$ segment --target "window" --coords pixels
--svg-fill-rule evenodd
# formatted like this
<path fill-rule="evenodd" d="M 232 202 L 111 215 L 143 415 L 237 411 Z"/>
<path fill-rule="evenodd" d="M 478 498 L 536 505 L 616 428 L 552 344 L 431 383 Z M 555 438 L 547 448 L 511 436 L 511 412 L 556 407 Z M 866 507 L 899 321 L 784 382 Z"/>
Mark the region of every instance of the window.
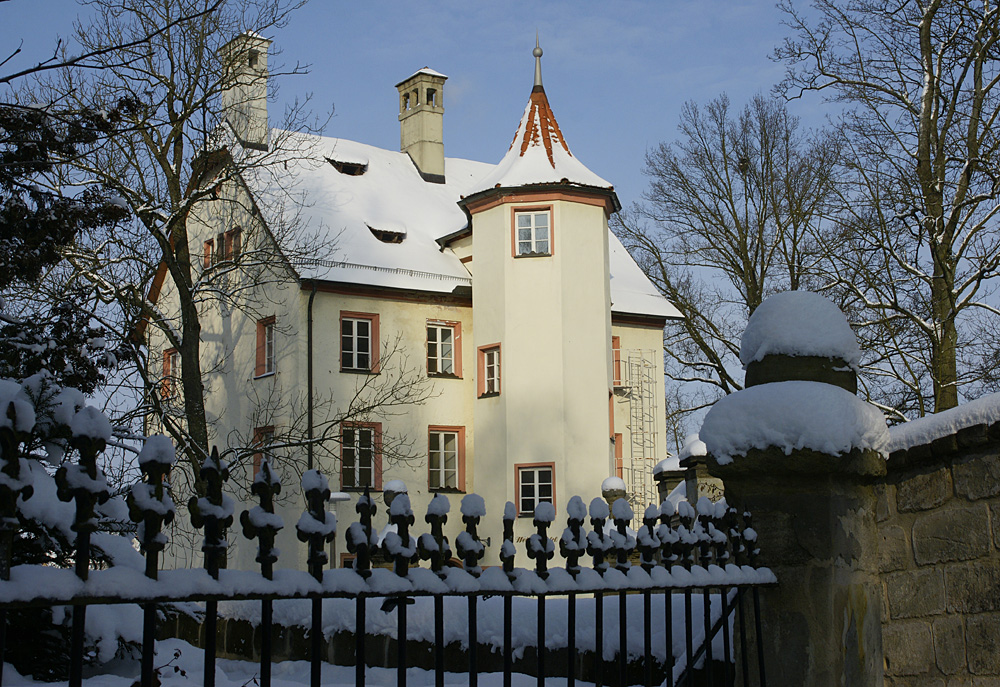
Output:
<path fill-rule="evenodd" d="M 341 371 L 377 372 L 379 361 L 379 316 L 376 314 L 341 311 Z"/>
<path fill-rule="evenodd" d="M 275 317 L 271 316 L 257 321 L 256 359 L 255 370 L 255 378 L 275 373 Z"/>
<path fill-rule="evenodd" d="M 162 393 L 162 398 L 167 399 L 175 397 L 180 389 L 181 361 L 181 357 L 179 351 L 173 347 L 164 351 L 163 358 Z"/>
<path fill-rule="evenodd" d="M 544 502 L 555 503 L 554 492 L 554 463 L 541 463 L 515 466 L 517 494 L 517 505 L 519 514 L 525 516 L 533 516 L 536 504 Z"/>
<path fill-rule="evenodd" d="M 449 322 L 429 321 L 427 325 L 427 375 L 437 375 L 461 377 L 461 324 L 457 322 Z"/>
<path fill-rule="evenodd" d="M 461 427 L 429 426 L 428 444 L 429 490 L 444 490 L 465 491 L 465 428 Z"/>
<path fill-rule="evenodd" d="M 252 482 L 260 469 L 261 464 L 266 452 L 266 447 L 272 443 L 274 435 L 274 426 L 255 427 L 253 443 L 255 447 L 261 449 L 253 454 L 253 465 L 250 477 Z"/>
<path fill-rule="evenodd" d="M 501 390 L 501 366 L 500 343 L 479 348 L 478 369 L 478 397 L 499 395 Z"/>
<path fill-rule="evenodd" d="M 204 242 L 204 252 L 203 267 L 208 270 L 213 265 L 215 261 L 214 240 L 210 239 Z"/>
<path fill-rule="evenodd" d="M 547 209 L 542 211 L 515 212 L 515 256 L 542 255 L 551 255 L 550 234 L 550 213 Z"/>
<path fill-rule="evenodd" d="M 436 89 L 427 89 L 426 94 L 426 103 L 431 106 L 437 106 Z"/>
<path fill-rule="evenodd" d="M 214 241 L 214 246 L 211 254 L 212 258 L 212 264 L 227 260 L 236 260 L 240 256 L 242 247 L 242 230 L 238 227 L 217 235 Z M 208 244 L 213 242 L 206 242 L 206 255 L 209 249 Z"/>
<path fill-rule="evenodd" d="M 382 488 L 382 468 L 381 423 L 346 423 L 342 426 L 341 443 L 341 488 L 362 489 L 367 486 L 377 490 Z"/>

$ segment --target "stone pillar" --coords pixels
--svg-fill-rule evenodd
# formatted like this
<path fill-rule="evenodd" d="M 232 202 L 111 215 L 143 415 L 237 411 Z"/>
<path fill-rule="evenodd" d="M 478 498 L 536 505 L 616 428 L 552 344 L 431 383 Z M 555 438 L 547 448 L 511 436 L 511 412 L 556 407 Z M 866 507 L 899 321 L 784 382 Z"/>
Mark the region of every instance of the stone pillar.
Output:
<path fill-rule="evenodd" d="M 724 481 L 727 502 L 752 514 L 760 551 L 756 563 L 770 568 L 779 580 L 777 587 L 761 589 L 762 637 L 769 686 L 882 686 L 881 603 L 877 564 L 874 477 L 884 473 L 884 457 L 871 450 L 856 450 L 841 458 L 803 449 L 786 456 L 783 451 L 775 448 L 752 451 L 728 465 L 713 464 L 710 470 Z M 751 665 L 756 661 L 755 637 L 750 647 Z"/>
<path fill-rule="evenodd" d="M 707 464 L 711 474 L 723 480 L 727 502 L 752 514 L 760 551 L 756 564 L 769 567 L 778 577 L 778 585 L 760 590 L 762 633 L 758 639 L 748 625 L 750 667 L 756 669 L 756 640 L 762 642 L 768 684 L 784 687 L 882 686 L 883 682 L 880 585 L 878 580 L 875 479 L 885 474 L 884 446 L 888 436 L 879 412 L 853 395 L 855 361 L 836 347 L 814 351 L 800 342 L 781 341 L 782 332 L 775 332 L 776 340 L 767 342 L 768 353 L 759 361 L 745 361 L 749 387 L 718 402 L 706 417 L 700 436 L 708 448 Z M 825 332 L 829 321 L 798 323 L 805 333 Z M 813 305 L 809 298 L 825 300 L 814 294 L 803 294 L 807 306 Z M 742 343 L 746 348 L 756 312 Z M 842 452 L 816 450 L 842 445 Z M 782 364 L 784 355 L 794 358 L 794 364 Z M 796 312 L 811 312 L 798 301 Z M 854 340 L 842 314 L 842 326 Z M 763 336 L 757 327 L 755 344 Z M 767 301 L 757 311 L 767 311 Z"/>

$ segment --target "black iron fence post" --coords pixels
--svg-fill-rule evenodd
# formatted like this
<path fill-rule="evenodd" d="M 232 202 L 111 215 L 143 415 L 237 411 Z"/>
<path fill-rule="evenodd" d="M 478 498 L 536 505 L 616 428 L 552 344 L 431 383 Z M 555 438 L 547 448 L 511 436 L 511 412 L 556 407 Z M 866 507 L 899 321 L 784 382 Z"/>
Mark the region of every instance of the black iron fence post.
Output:
<path fill-rule="evenodd" d="M 168 475 L 176 459 L 172 441 L 164 435 L 156 435 L 147 438 L 137 458 L 143 480 L 133 486 L 126 498 L 130 519 L 138 524 L 136 537 L 140 543 L 140 550 L 145 556 L 145 576 L 155 581 L 158 577 L 158 557 L 168 541 L 161 530 L 163 526 L 171 523 L 175 516 L 175 506 L 169 494 Z M 146 602 L 143 606 L 142 656 L 140 670 L 140 687 L 153 687 L 156 604 Z"/>
<path fill-rule="evenodd" d="M 233 503 L 231 498 L 223 494 L 223 486 L 229 477 L 228 465 L 221 460 L 217 447 L 213 447 L 212 451 L 203 463 L 200 472 L 200 478 L 206 483 L 206 491 L 203 497 L 192 496 L 188 504 L 192 524 L 195 528 L 204 529 L 204 542 L 202 547 L 205 568 L 212 579 L 218 579 L 220 566 L 226 554 L 227 544 L 225 532 L 233 524 Z M 210 599 L 206 604 L 206 640 L 203 685 L 213 687 L 215 683 L 215 669 L 217 642 L 218 602 Z"/>
<path fill-rule="evenodd" d="M 560 554 L 566 559 L 566 570 L 575 580 L 581 571 L 579 560 L 586 552 L 586 537 L 583 526 L 587 513 L 586 507 L 582 499 L 578 496 L 572 496 L 567 505 L 567 526 L 560 539 Z M 567 644 L 568 648 L 567 687 L 573 687 L 575 683 L 576 635 L 576 593 L 569 593 L 567 600 Z"/>
<path fill-rule="evenodd" d="M 547 561 L 553 558 L 555 549 L 554 544 L 548 537 L 547 529 L 555 519 L 555 509 L 551 503 L 543 502 L 536 505 L 534 513 L 533 524 L 536 528 L 536 532 L 529 537 L 527 543 L 527 556 L 535 561 L 535 572 L 541 580 L 548 579 Z M 546 598 L 544 594 L 539 594 L 537 600 L 536 656 L 537 660 L 536 672 L 538 687 L 544 687 L 545 675 L 545 624 Z"/>
<path fill-rule="evenodd" d="M 486 514 L 484 499 L 477 494 L 468 494 L 462 498 L 461 506 L 462 518 L 467 529 L 457 537 L 456 545 L 459 555 L 463 560 L 463 568 L 471 575 L 478 578 L 482 572 L 479 562 L 485 554 L 485 548 L 478 538 L 477 527 L 481 518 Z M 469 652 L 469 687 L 477 687 L 478 683 L 478 634 L 477 595 L 469 595 L 468 600 Z"/>
<path fill-rule="evenodd" d="M 395 493 L 389 508 L 390 522 L 397 530 L 387 533 L 382 543 L 387 555 L 392 558 L 396 575 L 403 578 L 407 577 L 410 564 L 418 561 L 418 552 L 416 543 L 409 534 L 409 527 L 415 523 L 408 495 L 404 493 Z M 405 687 L 406 683 L 407 653 L 407 607 L 414 600 L 404 597 L 393 597 L 397 616 L 397 687 Z"/>
<path fill-rule="evenodd" d="M 75 513 L 72 528 L 76 535 L 75 573 L 80 580 L 87 580 L 90 566 L 90 546 L 91 534 L 96 528 L 96 518 L 95 507 L 106 502 L 110 496 L 106 480 L 97 466 L 97 455 L 105 450 L 106 442 L 103 437 L 78 434 L 72 437 L 70 444 L 79 453 L 79 463 L 62 465 L 56 473 L 57 497 L 64 502 L 75 501 Z M 79 687 L 82 683 L 82 670 L 84 649 L 86 605 L 73 605 L 72 615 L 69 683 L 70 687 Z M 78 413 L 101 414 L 93 407 L 84 407 Z M 99 425 L 85 422 L 80 424 L 85 427 L 94 427 Z"/>
<path fill-rule="evenodd" d="M 607 503 L 603 498 L 597 497 L 592 500 L 589 507 L 590 522 L 593 529 L 587 536 L 587 552 L 593 559 L 593 568 L 599 575 L 603 575 L 608 569 L 606 558 L 608 552 L 612 546 L 610 539 L 605 536 L 605 525 L 610 513 Z M 603 685 L 604 661 L 603 656 L 604 624 L 603 620 L 604 596 L 600 591 L 594 594 L 595 604 L 595 684 L 599 687 Z"/>
<path fill-rule="evenodd" d="M 324 547 L 336 537 L 336 516 L 326 511 L 326 504 L 331 496 L 327 478 L 317 470 L 308 470 L 303 474 L 301 483 L 307 506 L 296 526 L 298 540 L 308 544 L 307 564 L 310 573 L 316 581 L 322 584 L 324 568 L 328 561 L 328 555 Z M 310 655 L 310 687 L 321 687 L 321 653 L 323 644 L 322 621 L 322 596 L 316 595 L 311 600 Z"/>
<path fill-rule="evenodd" d="M 514 565 L 516 550 L 514 543 L 514 523 L 518 514 L 513 503 L 509 501 L 505 503 L 503 522 L 503 541 L 500 552 L 503 569 L 509 581 L 513 582 L 515 578 Z M 503 596 L 504 633 L 503 640 L 503 687 L 511 687 L 512 661 L 512 595 L 508 593 Z"/>
<path fill-rule="evenodd" d="M 251 493 L 260 499 L 259 505 L 247 511 L 242 512 L 240 518 L 244 536 L 249 539 L 258 538 L 258 552 L 255 560 L 260 564 L 262 576 L 268 580 L 273 580 L 273 565 L 277 560 L 277 550 L 274 546 L 276 534 L 284 526 L 282 519 L 274 514 L 274 498 L 281 493 L 281 485 L 278 477 L 271 469 L 267 458 L 261 461 L 260 467 L 251 487 Z M 272 635 L 272 603 L 269 598 L 261 601 L 261 646 L 260 673 L 261 687 L 270 687 L 271 677 Z"/>
<path fill-rule="evenodd" d="M 432 570 L 441 578 L 445 578 L 444 563 L 452 556 L 448 540 L 443 533 L 443 528 L 447 521 L 447 516 L 450 509 L 450 500 L 442 494 L 436 494 L 429 504 L 425 520 L 431 527 L 431 532 L 422 534 L 418 539 L 418 547 L 421 559 L 430 561 Z M 435 687 L 444 687 L 444 650 L 443 597 L 439 594 L 434 596 L 435 658 Z"/>
<path fill-rule="evenodd" d="M 348 551 L 355 554 L 353 565 L 355 572 L 363 579 L 367 580 L 372 575 L 370 565 L 371 553 L 377 546 L 377 538 L 372 525 L 372 519 L 378 509 L 370 494 L 370 490 L 366 487 L 363 495 L 359 498 L 355 509 L 359 516 L 359 521 L 351 524 L 346 533 Z M 356 687 L 364 687 L 366 680 L 366 607 L 367 599 L 365 595 L 359 594 L 356 599 L 355 626 L 355 677 Z"/>
<path fill-rule="evenodd" d="M 616 570 L 627 576 L 631 566 L 630 558 L 636 544 L 635 538 L 628 533 L 628 524 L 634 517 L 634 513 L 627 499 L 623 497 L 614 501 L 612 505 L 612 511 L 615 527 L 612 533 L 612 540 L 615 546 L 616 562 Z M 619 616 L 618 620 L 619 632 L 619 653 L 618 657 L 619 677 L 619 686 L 627 685 L 627 674 L 628 652 L 627 641 L 628 637 L 627 602 L 627 590 L 623 589 L 619 591 Z"/>

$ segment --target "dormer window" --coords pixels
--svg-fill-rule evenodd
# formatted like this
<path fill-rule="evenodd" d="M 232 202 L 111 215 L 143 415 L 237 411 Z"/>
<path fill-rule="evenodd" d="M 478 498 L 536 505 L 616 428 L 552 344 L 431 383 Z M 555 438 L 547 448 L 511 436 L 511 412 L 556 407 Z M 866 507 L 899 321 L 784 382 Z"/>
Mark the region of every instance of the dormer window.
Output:
<path fill-rule="evenodd" d="M 368 163 L 360 161 L 337 160 L 328 158 L 328 160 L 335 169 L 342 174 L 350 176 L 361 176 L 368 170 Z"/>
<path fill-rule="evenodd" d="M 402 243 L 406 236 L 405 230 L 401 230 L 381 229 L 366 225 L 374 237 L 383 243 L 396 244 Z"/>

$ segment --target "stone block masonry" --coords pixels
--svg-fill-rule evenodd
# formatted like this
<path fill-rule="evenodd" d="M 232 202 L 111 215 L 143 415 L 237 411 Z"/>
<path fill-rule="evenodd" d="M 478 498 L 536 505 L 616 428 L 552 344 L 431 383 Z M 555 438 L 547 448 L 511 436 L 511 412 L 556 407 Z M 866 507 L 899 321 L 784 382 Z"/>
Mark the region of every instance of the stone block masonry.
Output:
<path fill-rule="evenodd" d="M 884 483 L 877 486 L 878 554 L 880 577 L 884 595 L 883 639 L 886 685 L 902 687 L 968 685 L 1000 685 L 1000 441 L 969 443 L 958 436 L 955 441 L 939 441 L 891 454 Z M 996 436 L 984 426 L 974 433 L 980 436 Z"/>

